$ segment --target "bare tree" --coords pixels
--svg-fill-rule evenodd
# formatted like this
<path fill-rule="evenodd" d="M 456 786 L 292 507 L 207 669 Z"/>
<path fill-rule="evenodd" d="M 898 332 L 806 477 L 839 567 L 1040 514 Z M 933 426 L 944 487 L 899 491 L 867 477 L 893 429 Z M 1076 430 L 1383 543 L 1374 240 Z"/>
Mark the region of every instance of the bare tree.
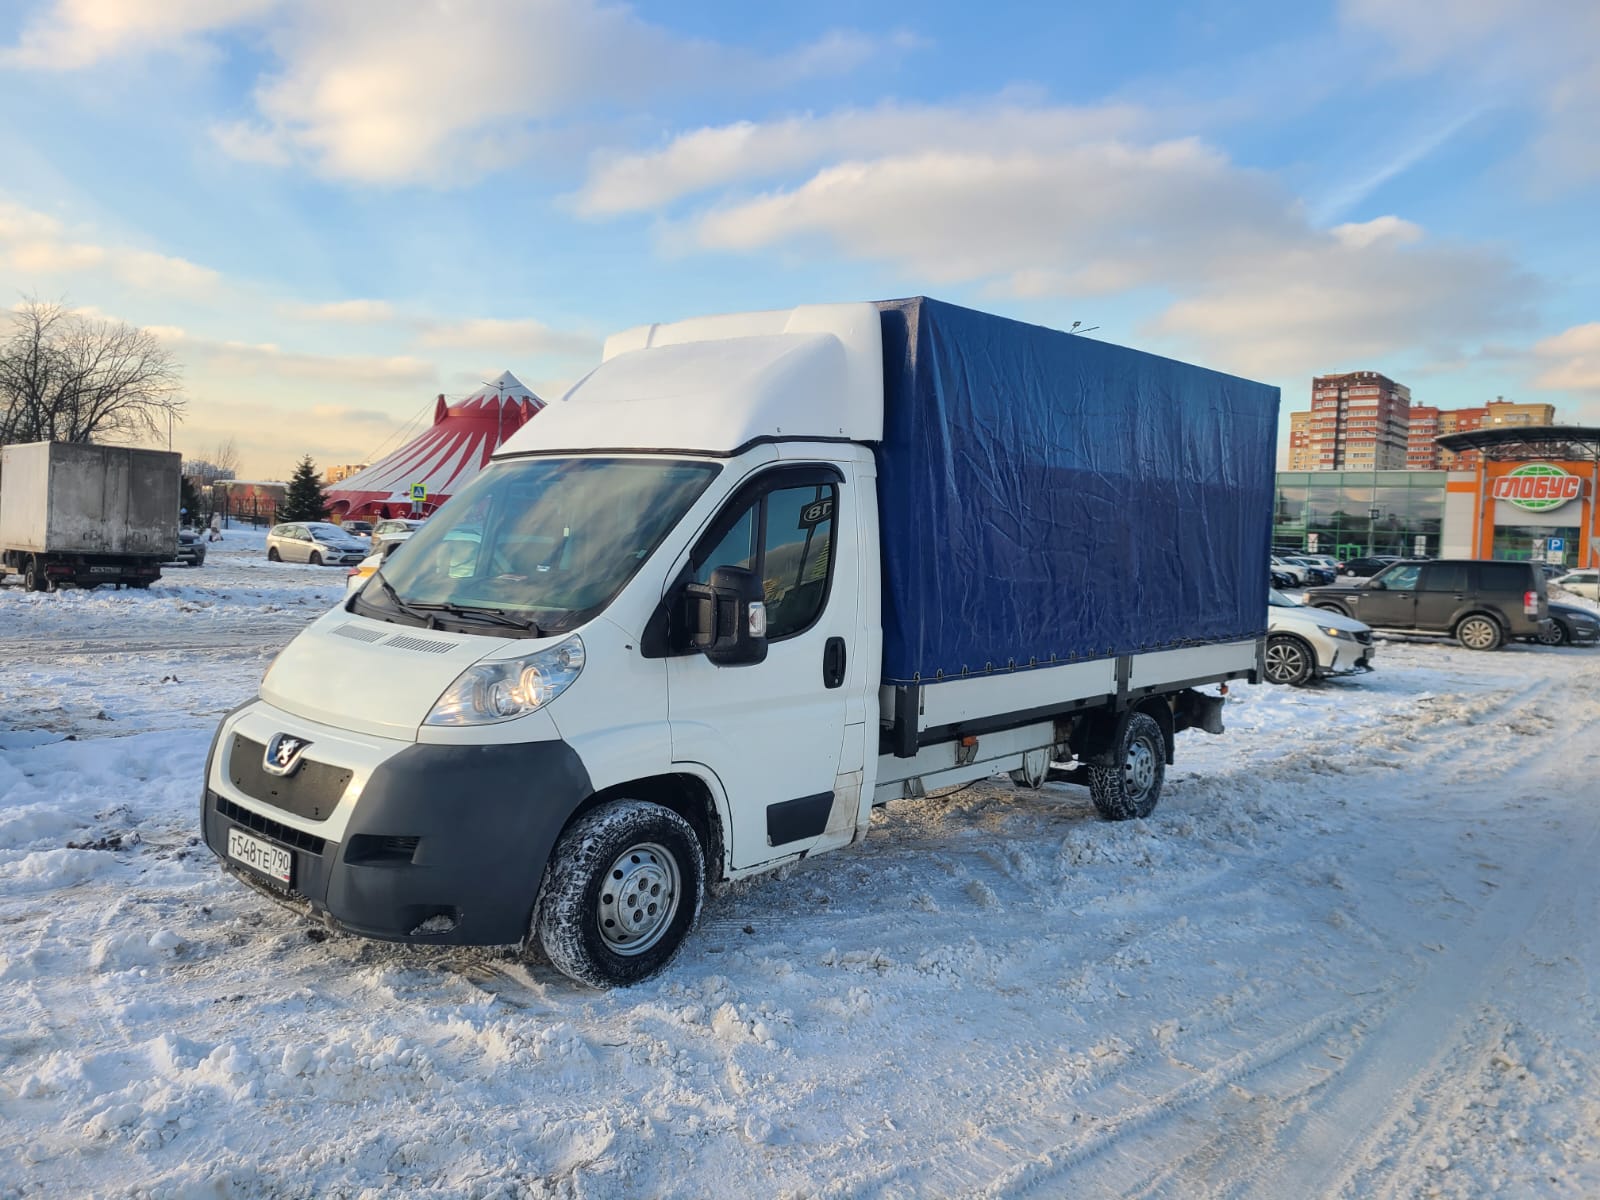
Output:
<path fill-rule="evenodd" d="M 150 332 L 119 322 L 85 317 L 67 305 L 30 299 L 10 313 L 10 329 L 0 342 L 0 443 L 27 441 L 122 441 L 161 435 L 186 406 L 181 394 L 181 370 L 167 348 Z"/>
<path fill-rule="evenodd" d="M 184 476 L 207 485 L 220 481 L 236 479 L 237 475 L 239 455 L 235 439 L 231 436 L 218 441 L 206 457 L 187 460 L 183 463 L 182 472 Z"/>

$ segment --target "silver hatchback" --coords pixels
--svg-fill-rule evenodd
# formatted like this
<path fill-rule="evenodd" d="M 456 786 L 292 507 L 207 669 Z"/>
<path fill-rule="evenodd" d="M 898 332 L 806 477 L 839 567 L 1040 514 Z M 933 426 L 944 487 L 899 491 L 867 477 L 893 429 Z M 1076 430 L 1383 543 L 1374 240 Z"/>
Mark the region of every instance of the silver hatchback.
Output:
<path fill-rule="evenodd" d="M 292 522 L 274 526 L 267 537 L 267 558 L 275 562 L 302 562 L 314 565 L 357 565 L 371 551 L 369 542 L 354 537 L 334 524 L 326 522 Z"/>

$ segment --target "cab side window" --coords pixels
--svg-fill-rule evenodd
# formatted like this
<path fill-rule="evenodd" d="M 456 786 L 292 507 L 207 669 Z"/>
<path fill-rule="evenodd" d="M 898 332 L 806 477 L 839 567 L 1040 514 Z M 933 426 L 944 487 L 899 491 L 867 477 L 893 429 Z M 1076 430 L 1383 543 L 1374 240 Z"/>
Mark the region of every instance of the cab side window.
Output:
<path fill-rule="evenodd" d="M 773 642 L 803 632 L 817 620 L 824 608 L 831 583 L 832 540 L 839 489 L 831 481 L 774 488 L 750 500 L 730 526 L 719 521 L 720 536 L 713 530 L 714 542 L 691 555 L 691 572 L 695 583 L 708 583 L 715 568 L 729 566 L 751 569 L 761 579 L 768 617 L 768 642 Z"/>
<path fill-rule="evenodd" d="M 823 609 L 831 574 L 831 547 L 836 490 L 831 484 L 777 490 L 767 495 L 762 574 L 768 612 L 768 638 L 774 640 L 798 633 L 813 624 Z"/>

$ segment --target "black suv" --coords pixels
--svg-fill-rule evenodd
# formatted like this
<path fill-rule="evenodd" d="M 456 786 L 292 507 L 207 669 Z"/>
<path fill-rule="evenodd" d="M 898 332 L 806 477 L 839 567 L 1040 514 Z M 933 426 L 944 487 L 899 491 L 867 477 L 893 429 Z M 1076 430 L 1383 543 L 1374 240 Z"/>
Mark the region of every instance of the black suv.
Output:
<path fill-rule="evenodd" d="M 1305 603 L 1353 617 L 1375 628 L 1452 634 L 1462 645 L 1475 650 L 1497 650 L 1508 638 L 1537 638 L 1548 631 L 1549 614 L 1544 577 L 1531 562 L 1463 560 L 1427 560 L 1396 562 L 1364 582 L 1308 590 Z"/>

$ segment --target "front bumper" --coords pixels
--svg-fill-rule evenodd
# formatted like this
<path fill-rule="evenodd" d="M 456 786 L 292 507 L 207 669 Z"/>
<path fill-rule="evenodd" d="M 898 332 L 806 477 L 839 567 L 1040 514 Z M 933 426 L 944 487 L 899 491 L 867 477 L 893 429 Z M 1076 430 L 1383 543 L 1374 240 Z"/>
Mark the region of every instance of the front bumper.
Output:
<path fill-rule="evenodd" d="M 378 939 L 425 944 L 512 945 L 525 940 L 540 880 L 553 845 L 570 816 L 591 792 L 589 777 L 578 755 L 564 742 L 555 740 L 480 746 L 408 745 L 374 767 L 362 782 L 360 770 L 340 773 L 357 796 L 339 795 L 330 805 L 293 787 L 294 776 L 264 784 L 269 777 L 231 760 L 239 736 L 225 719 L 212 746 L 201 813 L 204 840 L 230 872 L 281 901 L 303 909 L 336 928 Z M 291 880 L 286 885 L 227 857 L 228 829 L 236 828 L 291 853 Z M 328 788 L 328 772 L 339 772 L 338 746 L 324 744 L 315 787 Z M 314 831 L 325 827 L 338 841 Z"/>
<path fill-rule="evenodd" d="M 1371 643 L 1345 642 L 1341 640 L 1334 643 L 1334 653 L 1326 666 L 1319 664 L 1316 674 L 1323 677 L 1371 671 L 1375 669 L 1373 661 L 1377 647 Z"/>

